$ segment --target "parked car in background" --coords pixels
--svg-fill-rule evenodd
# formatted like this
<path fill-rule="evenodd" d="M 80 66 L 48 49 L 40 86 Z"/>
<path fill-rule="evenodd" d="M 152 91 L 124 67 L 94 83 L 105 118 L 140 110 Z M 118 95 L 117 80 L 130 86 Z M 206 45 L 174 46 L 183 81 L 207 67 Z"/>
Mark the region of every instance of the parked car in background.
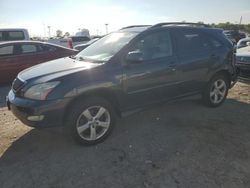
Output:
<path fill-rule="evenodd" d="M 225 34 L 225 35 L 233 44 L 234 45 L 238 44 L 237 43 L 234 37 L 230 34 Z"/>
<path fill-rule="evenodd" d="M 235 44 L 237 44 L 238 41 L 243 38 L 246 38 L 246 34 L 242 32 L 233 30 L 226 30 L 222 32 Z"/>
<path fill-rule="evenodd" d="M 86 36 L 71 36 L 67 38 L 52 38 L 48 40 L 48 43 L 54 44 L 62 46 L 73 49 L 75 45 L 76 46 L 77 45 L 86 43 L 91 40 L 90 37 Z"/>
<path fill-rule="evenodd" d="M 35 41 L 15 41 L 13 42 L 8 42 L 0 43 L 0 83 L 4 83 L 11 82 L 16 76 L 22 70 L 35 65 L 51 60 L 72 55 L 76 55 L 77 51 L 56 45 L 52 45 L 47 43 Z"/>
<path fill-rule="evenodd" d="M 7 29 L 0 29 L 0 43 L 6 41 L 10 41 L 25 40 L 29 40 L 30 38 L 29 39 L 29 34 L 27 29 L 15 28 L 11 28 Z"/>
<path fill-rule="evenodd" d="M 79 51 L 81 51 L 92 44 L 98 40 L 99 40 L 99 38 L 95 38 L 91 40 L 86 43 L 77 45 L 73 48 Z"/>
<path fill-rule="evenodd" d="M 237 49 L 249 46 L 250 44 L 250 37 L 246 38 L 244 38 L 239 40 L 237 44 Z"/>
<path fill-rule="evenodd" d="M 202 95 L 204 103 L 211 107 L 218 107 L 223 103 L 229 90 L 235 82 L 237 77 L 234 63 L 235 57 L 233 45 L 224 35 L 220 29 L 211 28 L 204 24 L 186 23 L 161 23 L 153 26 L 130 26 L 107 35 L 73 57 L 56 60 L 39 65 L 19 73 L 12 86 L 7 98 L 7 106 L 23 123 L 33 127 L 60 126 L 65 126 L 69 133 L 81 144 L 95 144 L 102 141 L 108 136 L 115 124 L 117 116 L 124 116 L 124 112 L 133 111 L 155 103 L 172 100 L 198 94 Z"/>
<path fill-rule="evenodd" d="M 246 78 L 250 78 L 250 46 L 246 46 L 248 47 L 241 48 L 237 50 L 236 59 L 236 65 L 239 69 L 239 75 L 242 77 Z"/>

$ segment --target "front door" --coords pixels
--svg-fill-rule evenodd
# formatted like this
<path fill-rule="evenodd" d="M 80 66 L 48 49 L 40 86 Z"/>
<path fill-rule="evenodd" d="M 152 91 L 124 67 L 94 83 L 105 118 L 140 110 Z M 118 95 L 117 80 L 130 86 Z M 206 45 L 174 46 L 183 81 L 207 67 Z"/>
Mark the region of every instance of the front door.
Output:
<path fill-rule="evenodd" d="M 146 34 L 134 42 L 126 53 L 126 54 L 135 53 L 141 54 L 139 61 L 129 62 L 129 60 L 125 60 L 127 66 L 124 67 L 123 82 L 123 88 L 127 96 L 126 106 L 133 108 L 174 97 L 178 94 L 178 84 L 179 80 L 178 75 L 178 63 L 174 52 L 170 32 L 167 30 L 165 30 Z"/>

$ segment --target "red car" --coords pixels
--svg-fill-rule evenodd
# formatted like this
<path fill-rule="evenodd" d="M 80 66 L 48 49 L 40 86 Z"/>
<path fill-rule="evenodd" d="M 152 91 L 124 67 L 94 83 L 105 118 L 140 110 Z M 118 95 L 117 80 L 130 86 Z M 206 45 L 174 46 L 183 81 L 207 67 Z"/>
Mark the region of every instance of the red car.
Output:
<path fill-rule="evenodd" d="M 29 67 L 48 61 L 77 54 L 79 51 L 75 50 L 48 43 L 36 41 L 13 41 L 11 42 L 6 42 L 0 43 L 0 83 L 4 83 L 11 82 L 17 75 L 21 71 Z"/>

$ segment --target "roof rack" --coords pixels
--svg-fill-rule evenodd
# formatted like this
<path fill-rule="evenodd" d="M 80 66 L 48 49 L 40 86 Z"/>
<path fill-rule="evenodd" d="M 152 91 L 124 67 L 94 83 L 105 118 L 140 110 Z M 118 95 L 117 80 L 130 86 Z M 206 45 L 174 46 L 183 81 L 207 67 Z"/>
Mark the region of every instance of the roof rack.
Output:
<path fill-rule="evenodd" d="M 127 26 L 120 29 L 120 30 L 125 29 L 136 27 L 140 27 L 153 26 L 151 25 L 130 25 L 132 26 Z"/>
<path fill-rule="evenodd" d="M 162 27 L 160 26 L 169 25 L 183 25 L 196 26 L 211 27 L 209 25 L 201 23 L 197 23 L 187 22 L 162 22 L 164 23 L 159 23 L 152 26 L 151 28 Z"/>

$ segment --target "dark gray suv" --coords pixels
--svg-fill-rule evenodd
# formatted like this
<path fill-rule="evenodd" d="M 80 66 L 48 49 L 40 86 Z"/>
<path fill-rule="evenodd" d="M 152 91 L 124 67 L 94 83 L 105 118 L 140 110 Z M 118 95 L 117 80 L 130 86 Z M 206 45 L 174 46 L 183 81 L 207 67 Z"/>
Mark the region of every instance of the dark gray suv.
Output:
<path fill-rule="evenodd" d="M 211 28 L 203 24 L 183 23 L 161 23 L 151 26 L 130 26 L 109 34 L 88 47 L 75 56 L 59 59 L 35 66 L 21 72 L 15 80 L 7 97 L 7 104 L 9 108 L 23 123 L 33 127 L 65 126 L 66 130 L 81 144 L 95 144 L 106 139 L 115 124 L 116 118 L 129 111 L 159 102 L 172 100 L 200 93 L 206 105 L 216 107 L 222 104 L 226 97 L 229 89 L 236 82 L 236 73 L 234 65 L 235 54 L 233 46 L 220 29 Z"/>

